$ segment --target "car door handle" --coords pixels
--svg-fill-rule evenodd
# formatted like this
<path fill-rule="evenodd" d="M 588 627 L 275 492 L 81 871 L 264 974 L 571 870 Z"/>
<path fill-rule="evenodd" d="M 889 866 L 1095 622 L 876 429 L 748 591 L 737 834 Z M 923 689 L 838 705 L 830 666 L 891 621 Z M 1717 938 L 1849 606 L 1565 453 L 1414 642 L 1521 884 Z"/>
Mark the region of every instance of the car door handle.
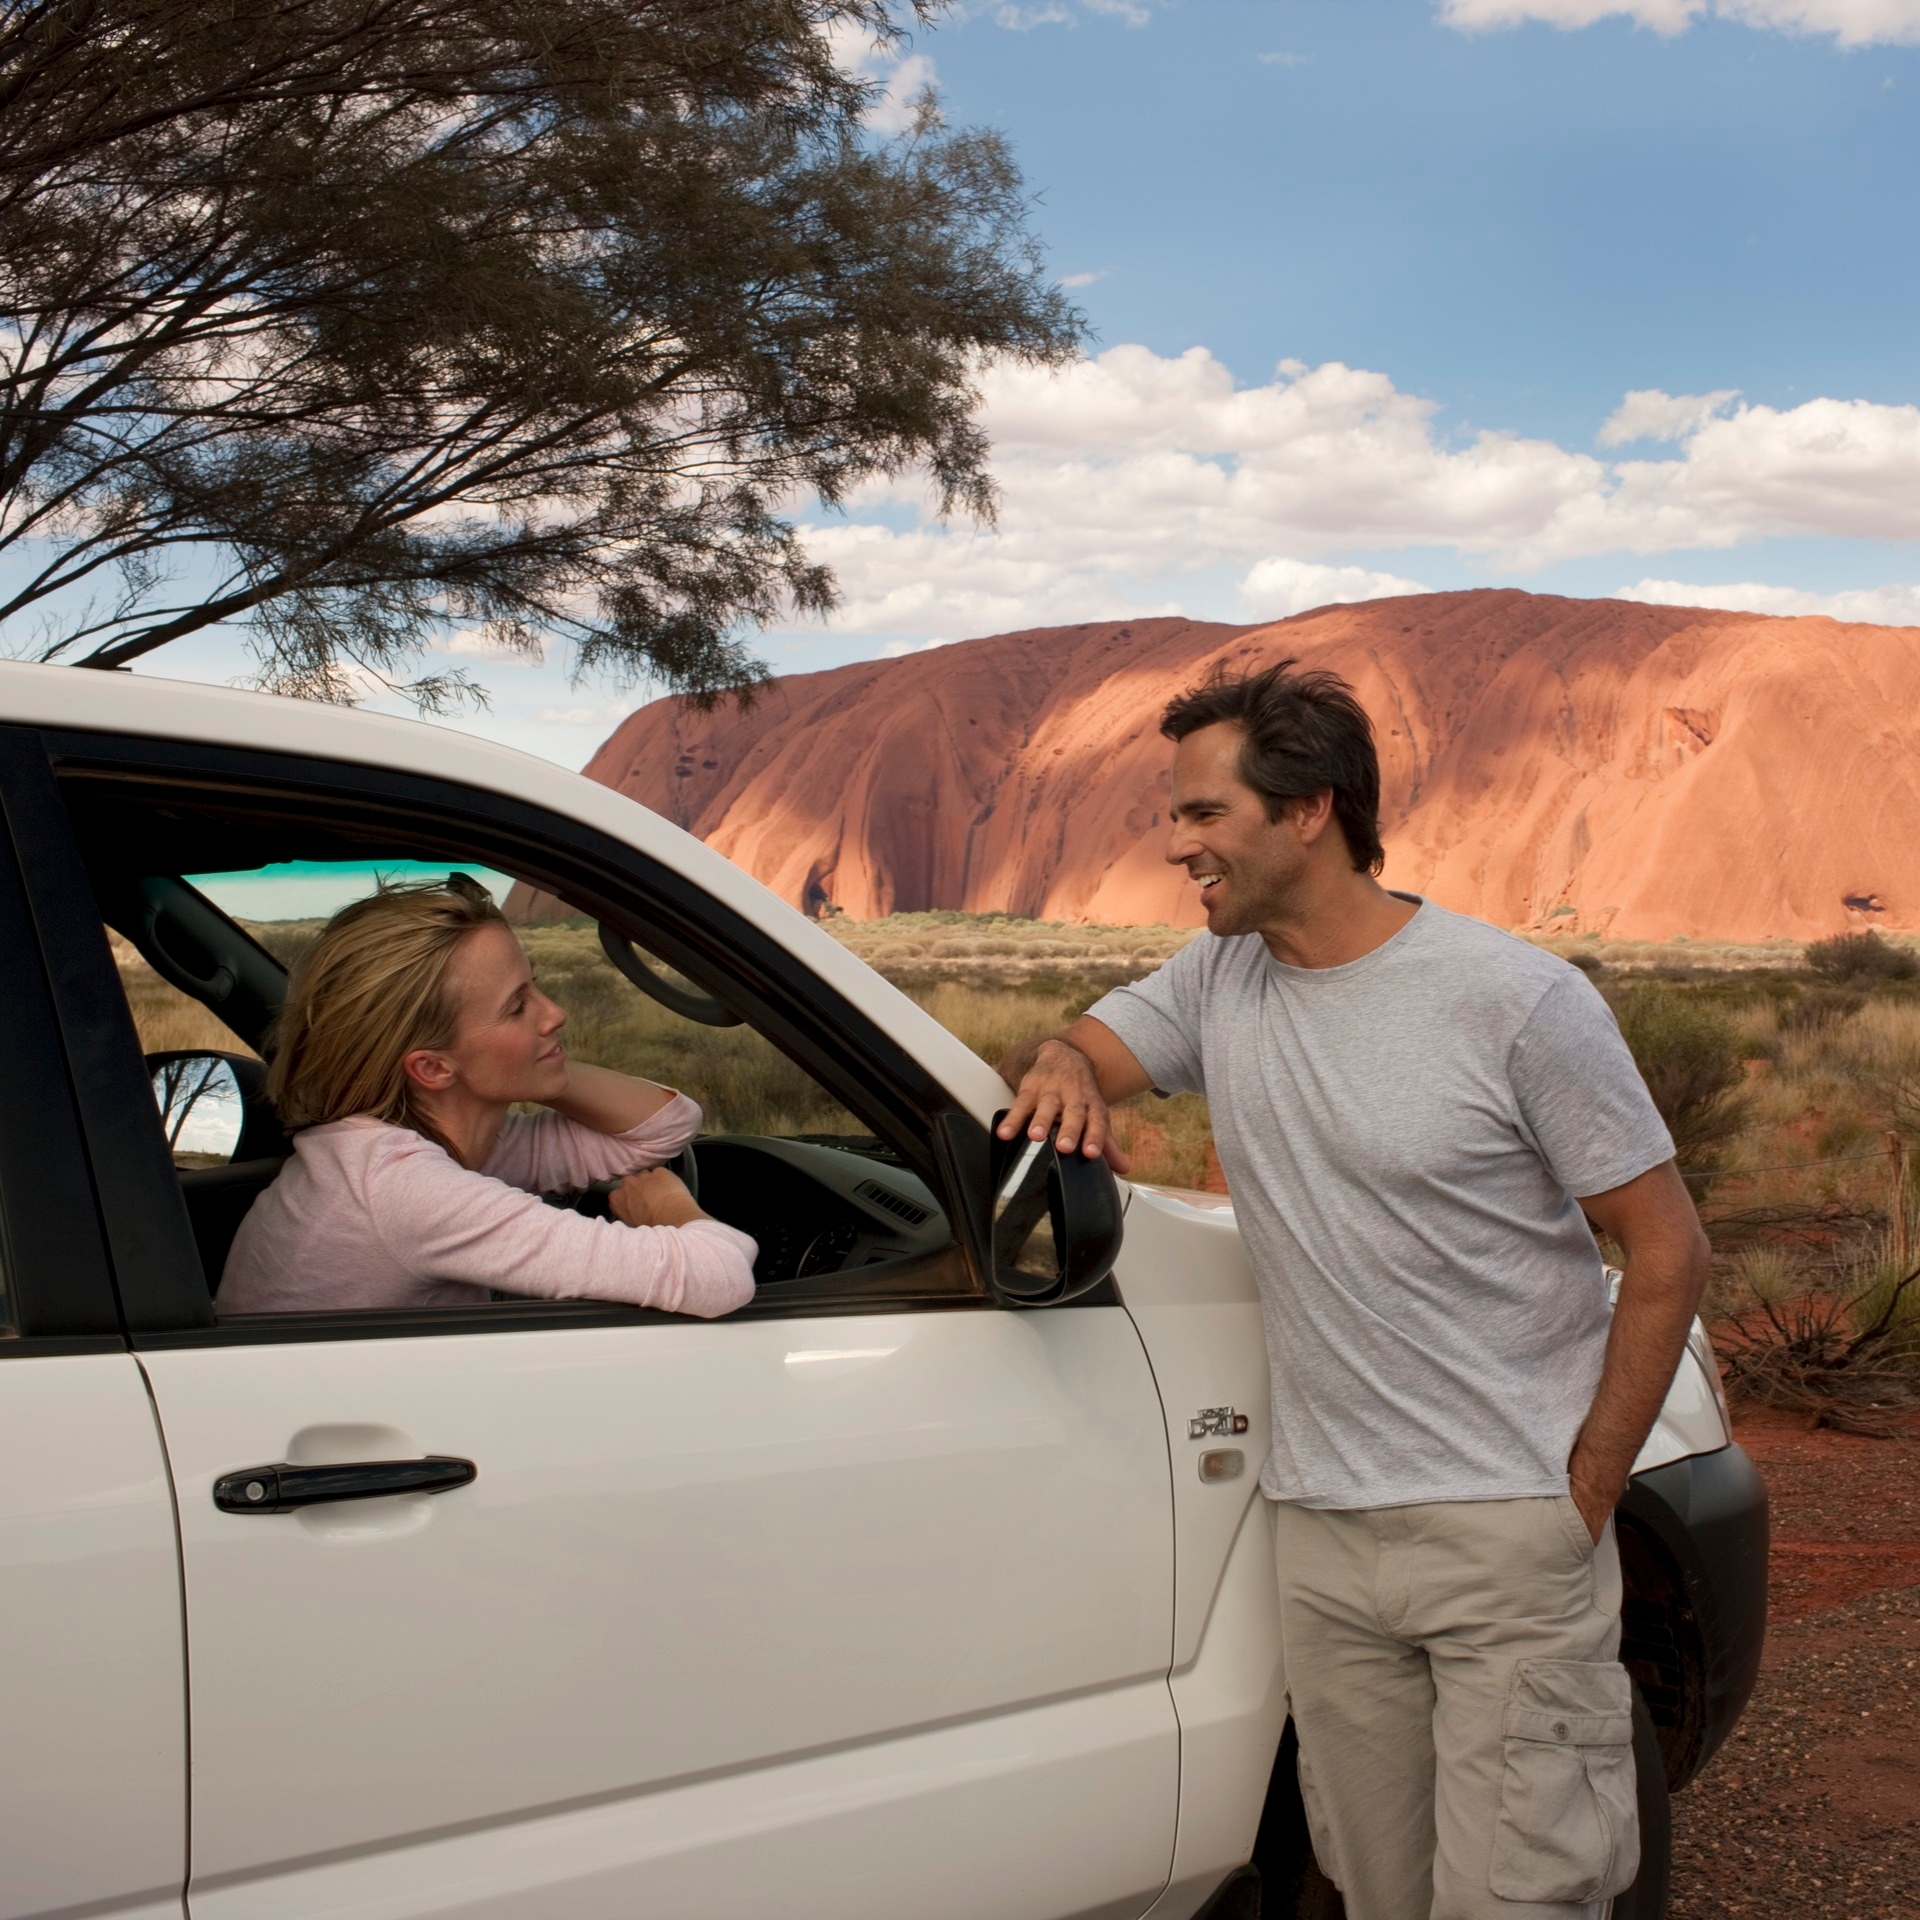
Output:
<path fill-rule="evenodd" d="M 213 1502 L 221 1511 L 234 1514 L 282 1513 L 313 1504 L 385 1497 L 409 1493 L 439 1493 L 474 1482 L 478 1469 L 472 1461 L 450 1456 L 430 1456 L 417 1459 L 304 1466 L 285 1463 L 237 1471 L 220 1476 L 213 1484 Z"/>

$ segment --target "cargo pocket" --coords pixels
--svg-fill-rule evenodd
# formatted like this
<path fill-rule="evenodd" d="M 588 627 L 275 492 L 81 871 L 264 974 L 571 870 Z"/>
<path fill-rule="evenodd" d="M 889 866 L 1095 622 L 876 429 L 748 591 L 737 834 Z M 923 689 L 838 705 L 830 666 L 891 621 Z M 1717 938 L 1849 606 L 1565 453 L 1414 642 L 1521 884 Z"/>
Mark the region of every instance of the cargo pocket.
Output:
<path fill-rule="evenodd" d="M 1323 1875 L 1338 1887 L 1339 1881 L 1335 1870 L 1330 1832 L 1305 1749 L 1303 1745 L 1297 1751 L 1297 1776 L 1309 1834 L 1316 1863 Z"/>
<path fill-rule="evenodd" d="M 1503 1721 L 1503 1778 L 1489 1888 L 1504 1899 L 1546 1902 L 1599 1900 L 1627 1890 L 1638 1871 L 1639 1845 L 1629 1677 L 1620 1664 L 1544 1660 L 1519 1663 L 1513 1675 Z"/>

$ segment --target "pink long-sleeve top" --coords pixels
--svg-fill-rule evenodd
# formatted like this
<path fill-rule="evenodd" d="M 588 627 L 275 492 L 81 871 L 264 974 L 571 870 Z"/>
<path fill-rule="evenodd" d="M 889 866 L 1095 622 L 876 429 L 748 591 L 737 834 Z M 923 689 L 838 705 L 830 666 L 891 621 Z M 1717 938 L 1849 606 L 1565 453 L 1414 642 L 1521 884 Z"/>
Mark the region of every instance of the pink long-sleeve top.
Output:
<path fill-rule="evenodd" d="M 718 1220 L 638 1229 L 548 1206 L 538 1193 L 623 1175 L 668 1161 L 697 1134 L 702 1114 L 694 1101 L 678 1093 L 646 1122 L 623 1133 L 603 1134 L 553 1113 L 509 1117 L 484 1168 L 470 1171 L 422 1134 L 363 1115 L 308 1128 L 295 1135 L 293 1155 L 244 1217 L 227 1260 L 218 1297 L 220 1315 L 287 1311 L 484 1304 L 493 1290 L 518 1295 L 606 1300 L 709 1318 L 730 1312 L 752 1297 L 756 1242 Z"/>

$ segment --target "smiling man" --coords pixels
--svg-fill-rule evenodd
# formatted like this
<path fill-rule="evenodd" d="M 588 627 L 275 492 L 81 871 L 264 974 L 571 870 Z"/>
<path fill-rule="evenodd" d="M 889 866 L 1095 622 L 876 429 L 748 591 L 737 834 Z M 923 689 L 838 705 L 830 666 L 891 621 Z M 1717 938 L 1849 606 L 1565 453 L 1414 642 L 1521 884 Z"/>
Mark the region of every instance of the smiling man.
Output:
<path fill-rule="evenodd" d="M 1287 663 L 1239 678 L 1220 674 L 1169 704 L 1161 728 L 1175 743 L 1168 857 L 1200 885 L 1209 930 L 1151 977 L 1108 995 L 1062 1034 L 1018 1049 L 1001 1069 L 1017 1090 L 1001 1135 L 1058 1133 L 1061 1150 L 1111 1154 L 1108 1105 L 1148 1089 L 1206 1093 L 1221 1161 L 1262 1295 L 1272 1388 L 1273 1446 L 1260 1480 L 1274 1513 L 1288 1686 L 1314 1851 L 1356 1920 L 1592 1915 L 1633 1881 L 1638 1855 L 1629 1678 L 1617 1661 L 1622 1584 L 1611 1514 L 1673 1377 L 1706 1275 L 1706 1246 L 1664 1127 L 1606 1005 L 1576 968 L 1501 931 L 1380 885 L 1379 770 L 1369 720 L 1343 681 Z M 1624 1248 L 1627 1274 L 1611 1316 L 1595 1228 Z"/>

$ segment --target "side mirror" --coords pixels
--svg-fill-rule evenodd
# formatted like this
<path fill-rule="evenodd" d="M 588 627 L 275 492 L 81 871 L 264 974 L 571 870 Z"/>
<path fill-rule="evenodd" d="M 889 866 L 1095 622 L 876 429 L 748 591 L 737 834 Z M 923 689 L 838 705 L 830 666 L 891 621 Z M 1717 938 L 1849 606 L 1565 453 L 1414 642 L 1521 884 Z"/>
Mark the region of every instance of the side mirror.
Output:
<path fill-rule="evenodd" d="M 229 1164 L 234 1157 L 244 1127 L 245 1107 L 239 1082 L 231 1063 L 217 1052 L 177 1052 L 149 1061 L 154 1095 L 170 1151 L 177 1166 L 204 1167 Z"/>
<path fill-rule="evenodd" d="M 1051 1306 L 1085 1294 L 1109 1276 L 1121 1245 L 1123 1228 L 1118 1188 L 1105 1161 L 1058 1153 L 1052 1139 L 1001 1141 L 994 1136 L 992 1254 L 995 1292 L 1010 1305 Z"/>

